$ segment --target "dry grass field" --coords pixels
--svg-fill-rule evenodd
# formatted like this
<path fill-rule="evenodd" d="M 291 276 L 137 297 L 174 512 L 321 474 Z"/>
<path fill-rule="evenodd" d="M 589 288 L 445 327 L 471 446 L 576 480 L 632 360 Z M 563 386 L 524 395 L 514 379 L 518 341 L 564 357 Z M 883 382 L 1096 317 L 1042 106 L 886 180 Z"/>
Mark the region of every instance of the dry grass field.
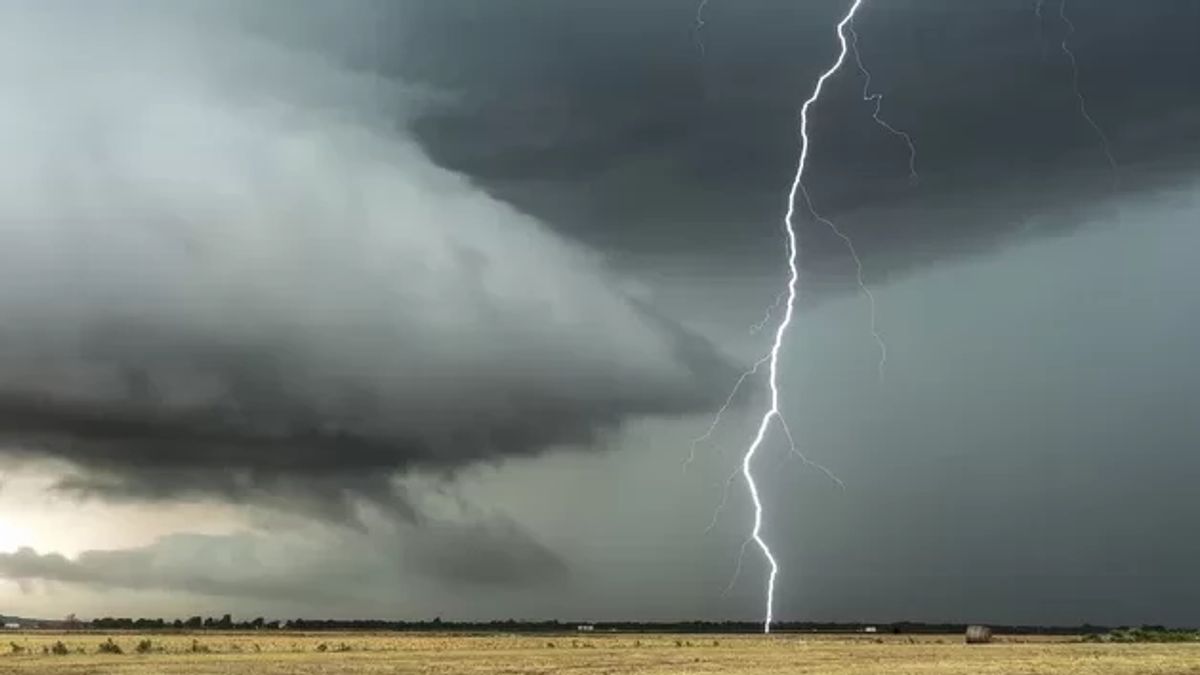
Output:
<path fill-rule="evenodd" d="M 249 632 L 147 635 L 90 633 L 34 633 L 0 633 L 0 673 L 127 674 L 131 675 L 196 673 L 230 675 L 245 673 L 306 674 L 373 673 L 479 674 L 706 673 L 729 675 L 769 673 L 928 675 L 1038 674 L 1111 675 L 1200 675 L 1200 644 L 1084 644 L 1070 639 L 1002 638 L 990 645 L 966 646 L 958 635 L 937 637 L 776 635 L 768 636 L 643 636 L 622 634 L 577 636 L 443 635 L 399 635 L 393 634 Z M 103 653 L 100 647 L 111 639 L 122 653 Z"/>

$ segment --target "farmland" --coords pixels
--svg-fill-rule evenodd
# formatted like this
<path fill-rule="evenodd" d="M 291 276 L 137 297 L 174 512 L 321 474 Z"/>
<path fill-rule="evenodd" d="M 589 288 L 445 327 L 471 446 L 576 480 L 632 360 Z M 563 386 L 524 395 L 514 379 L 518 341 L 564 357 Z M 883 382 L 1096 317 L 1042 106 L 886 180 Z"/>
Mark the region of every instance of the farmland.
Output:
<path fill-rule="evenodd" d="M 38 632 L 0 634 L 0 673 L 65 673 L 90 674 L 207 673 L 229 675 L 245 673 L 289 673 L 334 675 L 341 673 L 505 674 L 596 673 L 710 673 L 733 674 L 769 673 L 939 675 L 1013 674 L 1200 675 L 1200 643 L 1154 644 L 1095 644 L 1068 638 L 1002 637 L 990 645 L 966 646 L 960 636 L 780 635 L 764 636 L 599 634 L 522 636 L 497 634 L 463 635 L 262 631 L 143 634 L 88 632 Z"/>

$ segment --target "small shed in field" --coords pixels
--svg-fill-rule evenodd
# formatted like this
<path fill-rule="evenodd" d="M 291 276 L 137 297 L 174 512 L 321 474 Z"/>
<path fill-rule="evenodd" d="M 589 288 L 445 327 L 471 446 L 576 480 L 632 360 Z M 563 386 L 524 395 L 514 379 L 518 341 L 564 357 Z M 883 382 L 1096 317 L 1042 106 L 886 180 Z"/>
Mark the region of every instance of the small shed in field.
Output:
<path fill-rule="evenodd" d="M 972 625 L 967 627 L 965 634 L 965 642 L 968 644 L 986 644 L 990 642 L 992 638 L 992 632 L 990 628 L 980 625 Z"/>

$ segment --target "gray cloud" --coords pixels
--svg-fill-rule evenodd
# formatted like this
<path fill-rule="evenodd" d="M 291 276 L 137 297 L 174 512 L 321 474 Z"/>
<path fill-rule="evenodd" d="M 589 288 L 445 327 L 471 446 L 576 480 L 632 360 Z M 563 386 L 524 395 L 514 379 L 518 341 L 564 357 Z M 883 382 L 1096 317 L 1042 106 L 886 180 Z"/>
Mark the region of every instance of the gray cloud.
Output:
<path fill-rule="evenodd" d="M 201 595 L 246 596 L 262 599 L 284 598 L 300 591 L 319 601 L 323 594 L 321 586 L 310 586 L 306 580 L 293 576 L 273 577 L 254 555 L 255 540 L 243 537 L 215 537 L 199 535 L 173 535 L 145 548 L 111 551 L 86 551 L 73 560 L 56 553 L 41 554 L 27 547 L 12 553 L 0 554 L 0 573 L 6 578 L 26 582 L 39 580 L 100 587 L 106 590 L 131 589 L 151 589 L 184 591 Z"/>
<path fill-rule="evenodd" d="M 508 588 L 551 586 L 564 580 L 567 574 L 566 563 L 534 540 L 513 521 L 505 518 L 494 518 L 458 527 L 432 528 L 436 532 L 410 548 L 410 557 L 417 571 L 427 576 L 466 584 Z"/>
<path fill-rule="evenodd" d="M 0 101 L 0 136 L 6 151 L 0 173 L 0 262 L 5 280 L 0 295 L 0 435 L 15 451 L 64 458 L 89 471 L 63 486 L 85 494 L 167 498 L 199 491 L 245 501 L 271 493 L 312 494 L 324 512 L 344 511 L 347 500 L 361 495 L 405 510 L 383 475 L 419 468 L 439 470 L 590 442 L 630 417 L 706 409 L 727 367 L 711 348 L 630 295 L 596 255 L 566 241 L 532 218 L 480 192 L 461 176 L 436 167 L 398 125 L 423 98 L 396 82 L 340 65 L 330 53 L 300 53 L 240 29 L 242 15 L 197 4 L 140 13 L 120 2 L 101 5 L 9 4 L 3 10 L 1 78 L 12 95 Z"/>
<path fill-rule="evenodd" d="M 148 545 L 130 549 L 85 551 L 72 558 L 55 553 L 40 553 L 29 547 L 0 555 L 0 577 L 26 584 L 39 581 L 84 586 L 103 591 L 167 591 L 269 604 L 282 602 L 341 603 L 395 600 L 410 583 L 431 584 L 440 588 L 523 588 L 552 587 L 565 579 L 567 563 L 511 521 L 501 516 L 492 515 L 469 521 L 441 520 L 416 529 L 376 523 L 369 532 L 293 525 L 287 534 L 271 536 L 255 531 L 229 535 L 174 534 L 160 538 Z"/>

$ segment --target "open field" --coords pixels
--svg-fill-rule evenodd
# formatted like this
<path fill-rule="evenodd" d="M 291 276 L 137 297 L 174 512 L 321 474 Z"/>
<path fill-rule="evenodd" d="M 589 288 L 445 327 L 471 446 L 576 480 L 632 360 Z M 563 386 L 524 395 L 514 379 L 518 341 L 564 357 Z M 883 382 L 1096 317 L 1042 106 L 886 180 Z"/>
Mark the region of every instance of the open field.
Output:
<path fill-rule="evenodd" d="M 305 673 L 330 675 L 341 673 L 515 674 L 590 673 L 731 674 L 772 673 L 928 675 L 1029 674 L 1200 675 L 1200 644 L 1083 644 L 1068 638 L 1002 638 L 990 645 L 966 646 L 960 636 L 867 636 L 785 635 L 759 636 L 701 635 L 481 635 L 477 636 L 343 633 L 294 633 L 273 631 L 187 634 L 79 633 L 5 633 L 0 648 L 0 673 L 148 674 L 203 673 L 230 675 L 245 673 Z M 110 640 L 124 653 L 100 653 L 100 645 Z M 59 641 L 68 653 L 52 653 Z"/>

